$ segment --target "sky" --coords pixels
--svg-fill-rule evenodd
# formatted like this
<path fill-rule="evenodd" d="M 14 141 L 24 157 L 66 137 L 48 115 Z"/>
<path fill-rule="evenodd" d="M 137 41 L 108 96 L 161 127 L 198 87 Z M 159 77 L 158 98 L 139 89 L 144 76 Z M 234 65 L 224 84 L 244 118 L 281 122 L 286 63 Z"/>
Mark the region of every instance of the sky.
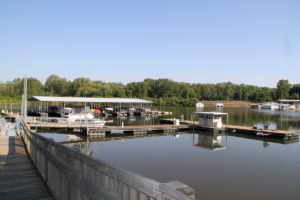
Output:
<path fill-rule="evenodd" d="M 57 1 L 53 0 L 0 0 L 0 81 L 4 82 L 25 76 L 37 78 L 43 82 L 52 74 L 72 80 L 79 77 L 83 77 L 108 82 L 121 82 L 125 84 L 134 81 L 141 81 L 147 78 L 167 78 L 177 81 L 193 83 L 208 83 L 231 82 L 237 84 L 249 84 L 261 86 L 275 87 L 279 79 L 287 79 L 291 84 L 300 83 L 300 0 L 205 0 L 112 0 L 108 1 L 100 0 L 73 1 L 61 0 Z"/>

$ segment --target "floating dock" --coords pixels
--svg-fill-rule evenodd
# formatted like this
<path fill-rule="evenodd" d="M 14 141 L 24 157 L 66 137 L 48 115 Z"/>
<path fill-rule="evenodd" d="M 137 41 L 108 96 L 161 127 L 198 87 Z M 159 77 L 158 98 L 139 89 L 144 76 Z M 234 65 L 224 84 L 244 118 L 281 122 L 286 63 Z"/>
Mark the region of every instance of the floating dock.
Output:
<path fill-rule="evenodd" d="M 83 125 L 78 124 L 56 123 L 31 123 L 29 122 L 28 124 L 32 130 L 43 129 L 62 129 L 71 130 L 77 132 L 90 136 L 98 136 L 100 135 L 105 136 L 105 134 L 119 134 L 132 133 L 135 135 L 139 135 L 158 132 L 169 133 L 181 131 L 185 130 L 189 130 L 189 126 L 185 125 L 173 125 L 165 124 L 159 125 L 125 126 L 108 126 L 100 127 L 96 125 L 90 124 L 85 126 Z"/>
<path fill-rule="evenodd" d="M 219 128 L 217 127 L 213 127 L 199 126 L 199 122 L 197 121 L 193 121 L 183 120 L 185 121 L 180 121 L 180 124 L 185 125 L 186 125 L 191 129 L 198 130 L 207 131 L 215 133 L 226 132 L 240 134 L 255 135 L 253 136 L 266 137 L 277 138 L 285 140 L 290 140 L 299 139 L 299 133 L 295 131 L 278 130 L 262 129 L 256 129 L 252 127 L 243 126 L 229 125 L 221 125 L 223 126 Z M 173 123 L 173 119 L 164 119 L 160 121 L 163 123 L 171 124 Z"/>

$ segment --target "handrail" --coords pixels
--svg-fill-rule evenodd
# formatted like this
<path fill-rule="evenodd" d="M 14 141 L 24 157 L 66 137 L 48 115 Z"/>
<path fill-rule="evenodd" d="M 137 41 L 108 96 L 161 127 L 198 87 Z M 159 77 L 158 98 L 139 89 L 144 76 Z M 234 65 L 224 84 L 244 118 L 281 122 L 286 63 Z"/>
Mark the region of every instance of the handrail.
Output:
<path fill-rule="evenodd" d="M 169 186 L 168 183 L 162 183 L 139 175 L 131 172 L 113 167 L 102 161 L 84 154 L 74 149 L 70 148 L 30 131 L 29 125 L 22 120 L 18 122 L 23 126 L 23 137 L 29 154 L 53 193 L 56 193 L 61 190 L 54 184 L 53 185 L 49 171 L 53 168 L 57 177 L 55 178 L 65 180 L 69 185 L 76 186 L 75 190 L 81 195 L 85 196 L 89 199 L 94 199 L 104 195 L 106 199 L 145 199 L 149 198 L 158 199 L 190 200 L 191 195 L 189 196 Z M 70 194 L 64 190 L 63 194 L 57 194 L 57 198 L 64 196 L 70 196 Z M 185 187 L 189 187 L 183 184 L 181 184 Z M 62 175 L 62 179 L 58 177 Z"/>

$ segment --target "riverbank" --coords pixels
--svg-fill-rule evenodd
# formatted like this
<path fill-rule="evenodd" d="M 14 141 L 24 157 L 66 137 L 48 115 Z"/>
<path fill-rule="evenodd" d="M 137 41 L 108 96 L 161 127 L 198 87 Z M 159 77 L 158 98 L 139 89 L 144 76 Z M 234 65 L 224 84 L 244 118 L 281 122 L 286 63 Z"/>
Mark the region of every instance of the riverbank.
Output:
<path fill-rule="evenodd" d="M 205 107 L 215 107 L 215 104 L 217 103 L 221 103 L 225 106 L 223 107 L 229 107 L 236 108 L 240 107 L 241 108 L 250 108 L 250 107 L 252 103 L 247 101 L 199 101 L 204 104 Z"/>

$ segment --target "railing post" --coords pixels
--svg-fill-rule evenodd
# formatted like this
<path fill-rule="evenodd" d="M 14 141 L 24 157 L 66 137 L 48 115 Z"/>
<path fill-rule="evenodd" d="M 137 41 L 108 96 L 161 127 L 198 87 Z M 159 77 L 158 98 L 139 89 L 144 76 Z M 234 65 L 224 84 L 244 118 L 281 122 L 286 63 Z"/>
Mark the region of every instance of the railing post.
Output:
<path fill-rule="evenodd" d="M 47 155 L 44 155 L 45 161 L 44 165 L 45 165 L 44 173 L 45 175 L 45 182 L 49 181 L 48 180 L 48 160 L 46 156 Z M 48 151 L 48 143 L 45 143 L 45 147 Z"/>

